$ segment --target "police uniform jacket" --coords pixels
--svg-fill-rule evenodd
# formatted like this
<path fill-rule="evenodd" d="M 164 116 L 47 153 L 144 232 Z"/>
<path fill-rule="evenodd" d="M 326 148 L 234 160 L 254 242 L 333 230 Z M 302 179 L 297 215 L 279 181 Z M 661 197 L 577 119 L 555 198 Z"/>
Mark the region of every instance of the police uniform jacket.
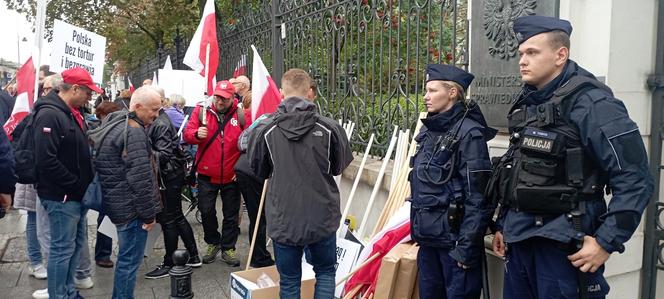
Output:
<path fill-rule="evenodd" d="M 422 119 L 423 127 L 416 139 L 419 148 L 411 161 L 413 169 L 409 176 L 411 187 L 411 237 L 422 246 L 427 246 L 451 249 L 450 256 L 459 262 L 469 266 L 478 264 L 482 249 L 482 239 L 488 223 L 490 212 L 482 193 L 487 180 L 491 173 L 491 166 L 486 142 L 495 136 L 496 130 L 489 128 L 478 106 L 472 103 L 465 118 L 462 122 L 466 106 L 462 103 L 457 103 L 450 110 L 436 114 L 430 114 L 426 119 Z M 443 140 L 458 129 L 456 145 L 441 148 L 444 144 Z"/>
<path fill-rule="evenodd" d="M 603 199 L 601 189 L 597 193 L 599 200 L 586 201 L 584 211 L 581 217 L 582 231 L 576 231 L 568 215 L 564 214 L 539 216 L 512 208 L 504 209 L 497 223 L 497 229 L 502 230 L 507 243 L 516 242 L 538 236 L 566 243 L 575 240 L 581 240 L 585 234 L 594 236 L 599 244 L 608 252 L 624 251 L 623 243 L 629 239 L 639 224 L 641 215 L 653 191 L 653 180 L 650 174 L 645 148 L 638 128 L 635 122 L 631 120 L 622 101 L 615 98 L 609 88 L 593 88 L 573 95 L 570 101 L 571 108 L 566 116 L 574 129 L 578 130 L 579 143 L 585 160 L 590 162 L 609 187 L 612 197 L 608 205 Z M 555 91 L 563 87 L 574 76 L 583 76 L 594 79 L 593 75 L 570 60 L 561 74 L 542 89 L 536 90 L 533 86 L 525 85 L 512 110 L 525 107 L 529 118 L 533 115 L 539 105 L 550 101 Z"/>

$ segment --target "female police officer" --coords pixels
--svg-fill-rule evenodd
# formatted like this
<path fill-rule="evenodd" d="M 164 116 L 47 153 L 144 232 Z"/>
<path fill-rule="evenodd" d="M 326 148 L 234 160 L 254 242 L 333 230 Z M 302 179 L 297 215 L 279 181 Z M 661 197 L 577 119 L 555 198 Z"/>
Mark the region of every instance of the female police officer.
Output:
<path fill-rule="evenodd" d="M 420 245 L 418 256 L 420 298 L 479 298 L 481 287 L 481 259 L 483 252 L 483 237 L 491 212 L 482 195 L 486 183 L 491 174 L 491 166 L 486 142 L 495 136 L 496 130 L 488 127 L 482 113 L 476 103 L 464 103 L 464 94 L 473 79 L 473 75 L 453 66 L 437 64 L 427 65 L 425 103 L 429 116 L 421 120 L 424 126 L 416 138 L 419 148 L 411 161 L 413 169 L 410 175 L 411 193 L 411 235 Z"/>

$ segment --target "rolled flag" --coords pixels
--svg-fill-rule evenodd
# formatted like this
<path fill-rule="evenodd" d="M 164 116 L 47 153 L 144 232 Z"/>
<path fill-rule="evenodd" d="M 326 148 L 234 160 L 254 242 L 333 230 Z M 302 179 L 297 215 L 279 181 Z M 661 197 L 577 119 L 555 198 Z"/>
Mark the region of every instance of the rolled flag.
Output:
<path fill-rule="evenodd" d="M 11 134 L 19 123 L 29 114 L 32 109 L 34 103 L 33 100 L 35 91 L 34 87 L 36 79 L 36 72 L 31 56 L 21 67 L 16 74 L 17 88 L 17 95 L 14 107 L 10 116 L 3 126 L 5 132 L 11 141 Z"/>
<path fill-rule="evenodd" d="M 212 95 L 214 84 L 213 80 L 218 66 L 219 56 L 219 48 L 217 40 L 217 36 L 215 10 L 214 0 L 207 0 L 203 12 L 202 18 L 192 38 L 184 58 L 183 63 L 190 67 L 195 71 L 200 73 L 203 77 L 207 78 L 207 94 Z M 209 54 L 207 49 L 209 45 Z"/>
<path fill-rule="evenodd" d="M 255 47 L 251 46 L 254 55 L 252 73 L 252 98 L 251 107 L 252 119 L 254 120 L 264 114 L 275 112 L 281 101 L 282 97 L 280 92 L 270 75 Z"/>

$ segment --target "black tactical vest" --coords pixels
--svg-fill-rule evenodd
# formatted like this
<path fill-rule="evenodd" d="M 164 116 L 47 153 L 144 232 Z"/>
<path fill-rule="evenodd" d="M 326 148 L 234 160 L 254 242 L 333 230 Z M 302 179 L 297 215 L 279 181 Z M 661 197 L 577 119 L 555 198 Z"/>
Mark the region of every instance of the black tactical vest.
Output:
<path fill-rule="evenodd" d="M 562 86 L 556 90 L 550 100 L 535 107 L 520 106 L 514 107 L 508 117 L 508 124 L 510 136 L 510 147 L 507 154 L 502 157 L 494 167 L 494 183 L 493 190 L 489 191 L 489 196 L 494 198 L 516 210 L 536 214 L 559 214 L 568 213 L 578 208 L 581 201 L 603 199 L 602 193 L 607 182 L 607 176 L 584 151 L 581 143 L 578 127 L 568 119 L 571 109 L 578 95 L 595 88 L 609 89 L 605 85 L 593 79 L 579 76 L 574 76 Z"/>

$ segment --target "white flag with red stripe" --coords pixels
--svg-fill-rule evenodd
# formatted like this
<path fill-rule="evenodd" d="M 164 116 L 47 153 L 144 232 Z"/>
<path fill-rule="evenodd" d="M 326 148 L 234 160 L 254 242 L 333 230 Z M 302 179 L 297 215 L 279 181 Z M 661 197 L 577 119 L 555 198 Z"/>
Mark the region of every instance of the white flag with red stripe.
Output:
<path fill-rule="evenodd" d="M 22 67 L 18 71 L 16 74 L 17 88 L 17 97 L 11 115 L 4 125 L 3 128 L 11 140 L 11 134 L 19 123 L 32 111 L 35 88 L 34 90 L 35 82 L 36 72 L 31 56 Z"/>
<path fill-rule="evenodd" d="M 375 289 L 377 276 L 381 265 L 382 258 L 393 248 L 398 244 L 404 243 L 411 240 L 410 229 L 410 203 L 406 202 L 390 219 L 380 232 L 378 232 L 364 248 L 357 260 L 356 265 L 360 265 L 374 255 L 378 255 L 378 257 L 373 259 L 370 263 L 361 268 L 346 282 L 345 287 L 346 293 L 358 285 L 365 285 L 371 294 Z"/>
<path fill-rule="evenodd" d="M 239 76 L 244 75 L 246 75 L 246 54 L 243 54 L 237 64 L 234 70 L 233 77 L 236 78 Z"/>
<path fill-rule="evenodd" d="M 129 86 L 129 90 L 132 94 L 135 90 L 135 88 L 130 77 L 128 77 Z"/>
<path fill-rule="evenodd" d="M 201 21 L 198 26 L 192 38 L 182 63 L 184 63 L 195 71 L 207 78 L 207 94 L 212 95 L 214 84 L 213 80 L 218 66 L 219 54 L 219 48 L 217 40 L 216 20 L 214 0 L 207 0 L 204 9 Z M 209 44 L 209 53 L 207 53 L 207 48 Z"/>
<path fill-rule="evenodd" d="M 251 107 L 252 119 L 254 120 L 264 114 L 275 112 L 281 101 L 282 97 L 280 92 L 270 75 L 255 47 L 251 46 L 254 54 L 252 72 L 252 100 Z"/>

